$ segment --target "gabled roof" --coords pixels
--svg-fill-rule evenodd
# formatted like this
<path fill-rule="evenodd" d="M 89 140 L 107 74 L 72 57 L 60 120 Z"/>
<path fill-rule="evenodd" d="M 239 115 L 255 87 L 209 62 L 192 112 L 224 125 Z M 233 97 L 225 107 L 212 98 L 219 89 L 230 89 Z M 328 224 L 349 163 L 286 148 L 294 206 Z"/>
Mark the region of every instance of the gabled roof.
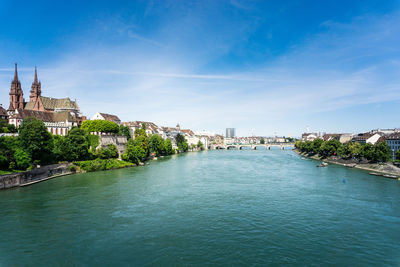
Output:
<path fill-rule="evenodd" d="M 70 112 L 66 111 L 60 112 L 56 112 L 40 111 L 21 109 L 17 109 L 15 113 L 9 118 L 12 119 L 25 119 L 30 117 L 34 117 L 44 122 L 63 122 L 68 121 L 70 122 L 77 121 L 75 117 Z"/>
<path fill-rule="evenodd" d="M 397 133 L 393 133 L 385 136 L 386 140 L 400 140 L 400 134 L 398 131 Z"/>
<path fill-rule="evenodd" d="M 106 120 L 116 122 L 121 122 L 121 121 L 118 116 L 110 114 L 102 113 L 98 113 Z"/>
<path fill-rule="evenodd" d="M 162 132 L 162 131 L 161 127 L 157 126 L 156 124 L 152 122 L 140 121 L 131 121 L 129 122 L 123 122 L 122 124 L 129 127 L 140 128 L 144 124 L 146 128 L 146 130 L 149 130 L 153 132 L 154 133 L 158 132 Z"/>
<path fill-rule="evenodd" d="M 182 129 L 181 131 L 185 134 L 189 136 L 194 136 L 195 135 L 193 131 L 189 129 Z"/>
<path fill-rule="evenodd" d="M 40 95 L 40 100 L 43 105 L 44 109 L 48 110 L 63 109 L 70 109 L 79 110 L 79 108 L 76 102 L 77 101 L 73 101 L 69 98 L 62 98 L 60 99 L 41 96 Z M 32 110 L 34 107 L 36 102 L 35 102 L 30 101 L 26 103 L 25 108 L 25 109 Z"/>
<path fill-rule="evenodd" d="M 0 108 L 0 116 L 7 116 L 7 112 L 1 105 Z"/>
<path fill-rule="evenodd" d="M 11 117 L 10 115 L 10 119 L 25 119 L 30 117 L 34 117 L 44 122 L 54 122 L 52 112 L 40 111 L 31 110 L 21 109 L 16 109 L 16 111 Z"/>

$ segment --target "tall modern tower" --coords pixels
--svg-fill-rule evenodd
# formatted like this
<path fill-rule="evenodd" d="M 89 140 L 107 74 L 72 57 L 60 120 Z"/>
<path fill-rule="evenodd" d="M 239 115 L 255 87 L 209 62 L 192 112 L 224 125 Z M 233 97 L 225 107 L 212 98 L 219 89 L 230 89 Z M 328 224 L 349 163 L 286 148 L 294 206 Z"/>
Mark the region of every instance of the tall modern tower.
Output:
<path fill-rule="evenodd" d="M 235 136 L 235 128 L 226 128 L 226 136 L 224 137 L 229 138 L 234 138 Z"/>

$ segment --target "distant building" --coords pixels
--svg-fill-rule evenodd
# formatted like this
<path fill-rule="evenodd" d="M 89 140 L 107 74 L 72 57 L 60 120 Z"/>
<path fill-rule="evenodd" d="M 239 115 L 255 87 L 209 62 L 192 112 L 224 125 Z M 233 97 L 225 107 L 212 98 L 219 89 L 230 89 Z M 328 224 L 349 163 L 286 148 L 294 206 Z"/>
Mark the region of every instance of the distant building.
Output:
<path fill-rule="evenodd" d="M 121 123 L 121 121 L 118 116 L 110 114 L 102 113 L 98 112 L 90 119 L 93 120 L 105 120 L 114 122 L 118 124 L 119 126 Z"/>
<path fill-rule="evenodd" d="M 316 133 L 303 133 L 302 136 L 302 141 L 313 141 L 318 138 L 318 134 Z"/>
<path fill-rule="evenodd" d="M 229 138 L 234 138 L 236 136 L 235 133 L 235 128 L 226 128 L 226 136 L 224 137 Z"/>
<path fill-rule="evenodd" d="M 378 133 L 373 133 L 369 132 L 367 133 L 361 133 L 353 137 L 352 140 L 353 142 L 357 142 L 363 144 L 369 143 L 370 144 L 375 145 L 380 139 L 383 135 L 384 134 Z"/>
<path fill-rule="evenodd" d="M 400 150 L 400 133 L 396 132 L 397 133 L 388 134 L 390 135 L 385 136 L 386 142 L 388 145 L 390 149 L 391 153 L 392 159 L 395 159 L 395 155 L 398 150 L 399 148 Z"/>
<path fill-rule="evenodd" d="M 145 130 L 147 134 L 157 134 L 164 138 L 165 140 L 166 136 L 164 132 L 161 127 L 157 126 L 156 124 L 152 122 L 140 121 L 131 121 L 129 122 L 122 122 L 122 125 L 129 127 L 131 134 L 132 137 L 134 137 L 134 133 L 136 129 L 144 127 L 142 126 L 144 125 L 146 130 Z"/>

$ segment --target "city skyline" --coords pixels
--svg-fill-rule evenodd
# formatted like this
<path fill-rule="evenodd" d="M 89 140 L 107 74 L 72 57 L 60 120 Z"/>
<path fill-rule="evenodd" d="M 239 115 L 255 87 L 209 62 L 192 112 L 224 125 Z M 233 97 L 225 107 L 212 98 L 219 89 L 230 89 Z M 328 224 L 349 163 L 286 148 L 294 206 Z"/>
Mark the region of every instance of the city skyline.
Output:
<path fill-rule="evenodd" d="M 77 99 L 83 113 L 89 117 L 98 111 L 116 114 L 124 121 L 135 120 L 151 121 L 160 125 L 174 125 L 179 122 L 184 128 L 222 133 L 226 128 L 236 127 L 238 136 L 252 135 L 263 136 L 298 136 L 309 127 L 311 131 L 338 132 L 361 132 L 373 129 L 400 127 L 397 119 L 400 97 L 400 49 L 397 44 L 400 40 L 400 5 L 398 1 L 368 1 L 361 3 L 332 2 L 324 3 L 315 2 L 300 4 L 293 1 L 285 4 L 238 1 L 215 2 L 144 2 L 108 4 L 100 1 L 95 7 L 73 1 L 68 5 L 24 2 L 25 8 L 20 11 L 15 3 L 7 1 L 0 3 L 1 24 L 0 49 L 5 52 L 0 54 L 0 103 L 7 108 L 9 103 L 8 94 L 14 70 L 14 62 L 18 62 L 19 76 L 24 92 L 28 92 L 34 76 L 34 66 L 38 65 L 38 76 L 47 95 L 53 97 L 69 96 Z M 18 19 L 14 19 L 14 10 L 19 10 Z"/>

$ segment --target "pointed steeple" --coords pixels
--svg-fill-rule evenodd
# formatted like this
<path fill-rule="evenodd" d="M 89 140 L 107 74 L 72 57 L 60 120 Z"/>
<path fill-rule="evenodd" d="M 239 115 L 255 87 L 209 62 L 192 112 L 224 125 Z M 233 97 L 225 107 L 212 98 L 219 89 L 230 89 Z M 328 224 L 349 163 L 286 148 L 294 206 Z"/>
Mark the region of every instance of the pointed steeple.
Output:
<path fill-rule="evenodd" d="M 13 79 L 14 82 L 18 82 L 18 76 L 17 67 L 17 63 L 15 63 L 15 67 L 14 80 Z"/>
<path fill-rule="evenodd" d="M 37 72 L 37 68 L 35 65 L 35 70 L 34 83 L 38 83 Z"/>
<path fill-rule="evenodd" d="M 31 87 L 30 96 L 30 102 L 36 102 L 37 100 L 41 95 L 41 84 L 38 80 L 37 73 L 37 68 L 35 65 L 35 69 L 34 80 Z"/>
<path fill-rule="evenodd" d="M 22 109 L 24 108 L 24 104 L 23 93 L 20 81 L 18 80 L 17 63 L 15 63 L 15 69 L 14 78 L 12 82 L 11 83 L 10 94 L 9 92 L 10 100 L 10 105 L 9 110 L 16 109 Z"/>

